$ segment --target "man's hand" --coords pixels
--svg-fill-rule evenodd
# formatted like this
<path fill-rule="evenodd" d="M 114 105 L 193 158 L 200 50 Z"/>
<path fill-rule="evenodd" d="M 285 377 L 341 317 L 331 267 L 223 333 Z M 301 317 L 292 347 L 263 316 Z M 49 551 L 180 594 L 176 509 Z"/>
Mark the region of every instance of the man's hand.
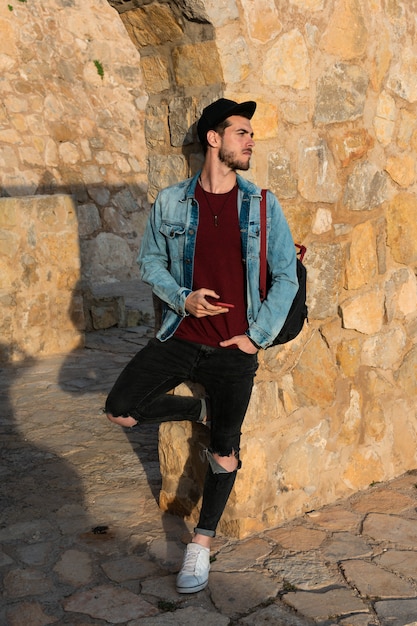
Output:
<path fill-rule="evenodd" d="M 197 318 L 201 318 L 207 316 L 213 316 L 226 313 L 230 310 L 224 307 L 220 307 L 210 303 L 206 298 L 208 296 L 217 300 L 220 296 L 215 291 L 204 288 L 201 289 L 191 292 L 187 297 L 185 301 L 185 307 L 186 311 Z"/>
<path fill-rule="evenodd" d="M 248 354 L 255 354 L 258 352 L 258 348 L 251 342 L 247 335 L 238 335 L 226 340 L 219 343 L 220 347 L 228 347 L 234 345 L 238 346 L 238 349 Z"/>

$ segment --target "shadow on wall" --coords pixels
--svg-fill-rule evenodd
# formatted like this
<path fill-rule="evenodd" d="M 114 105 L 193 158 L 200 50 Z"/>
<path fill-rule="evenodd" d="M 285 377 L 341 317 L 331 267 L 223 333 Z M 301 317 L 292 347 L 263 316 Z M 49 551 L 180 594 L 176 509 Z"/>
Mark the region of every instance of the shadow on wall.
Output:
<path fill-rule="evenodd" d="M 25 187 L 2 189 L 1 196 L 15 198 L 31 196 L 48 196 L 61 194 L 70 195 L 73 199 L 77 214 L 81 261 L 81 277 L 84 282 L 109 282 L 139 277 L 136 261 L 136 255 L 149 211 L 149 203 L 146 197 L 146 190 L 139 185 L 126 185 L 122 183 L 109 186 L 102 184 L 80 185 L 57 185 L 52 180 L 50 184 L 40 184 L 34 189 L 29 186 Z"/>

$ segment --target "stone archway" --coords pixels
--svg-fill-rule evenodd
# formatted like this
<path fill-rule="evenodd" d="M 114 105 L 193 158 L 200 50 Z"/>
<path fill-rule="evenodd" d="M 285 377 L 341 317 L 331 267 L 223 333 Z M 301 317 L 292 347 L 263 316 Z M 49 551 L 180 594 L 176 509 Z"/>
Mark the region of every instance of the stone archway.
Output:
<path fill-rule="evenodd" d="M 119 13 L 122 21 L 132 41 L 140 52 L 143 77 L 149 100 L 147 106 L 144 132 L 148 151 L 149 175 L 149 200 L 154 199 L 158 190 L 183 178 L 194 172 L 201 164 L 201 155 L 193 126 L 202 108 L 222 93 L 223 83 L 222 70 L 213 27 L 210 23 L 202 3 L 179 2 L 152 2 L 136 0 L 108 0 Z"/>

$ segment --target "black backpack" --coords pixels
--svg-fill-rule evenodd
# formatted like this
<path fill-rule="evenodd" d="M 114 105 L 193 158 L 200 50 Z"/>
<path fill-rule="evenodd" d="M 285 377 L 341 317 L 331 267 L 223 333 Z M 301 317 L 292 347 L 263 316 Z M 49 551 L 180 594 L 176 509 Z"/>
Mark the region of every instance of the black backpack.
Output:
<path fill-rule="evenodd" d="M 298 290 L 295 296 L 284 324 L 277 336 L 274 340 L 272 345 L 278 345 L 286 343 L 296 338 L 303 328 L 305 320 L 308 319 L 308 311 L 306 303 L 306 293 L 307 271 L 303 263 L 303 259 L 306 251 L 306 247 L 295 243 L 297 250 L 297 275 L 299 286 Z M 262 301 L 266 298 L 267 292 L 270 282 L 270 277 L 268 273 L 266 259 L 266 190 L 262 190 L 261 211 L 260 215 L 261 233 L 260 248 L 261 252 L 260 265 L 260 296 Z"/>

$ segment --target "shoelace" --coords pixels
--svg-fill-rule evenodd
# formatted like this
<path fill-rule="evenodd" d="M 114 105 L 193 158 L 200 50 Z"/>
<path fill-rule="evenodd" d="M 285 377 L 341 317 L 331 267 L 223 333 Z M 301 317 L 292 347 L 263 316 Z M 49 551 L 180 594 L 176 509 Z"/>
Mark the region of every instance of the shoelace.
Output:
<path fill-rule="evenodd" d="M 187 549 L 182 569 L 182 571 L 186 571 L 191 573 L 195 571 L 196 567 L 197 560 L 200 553 L 199 551 L 195 550 L 191 551 Z"/>

